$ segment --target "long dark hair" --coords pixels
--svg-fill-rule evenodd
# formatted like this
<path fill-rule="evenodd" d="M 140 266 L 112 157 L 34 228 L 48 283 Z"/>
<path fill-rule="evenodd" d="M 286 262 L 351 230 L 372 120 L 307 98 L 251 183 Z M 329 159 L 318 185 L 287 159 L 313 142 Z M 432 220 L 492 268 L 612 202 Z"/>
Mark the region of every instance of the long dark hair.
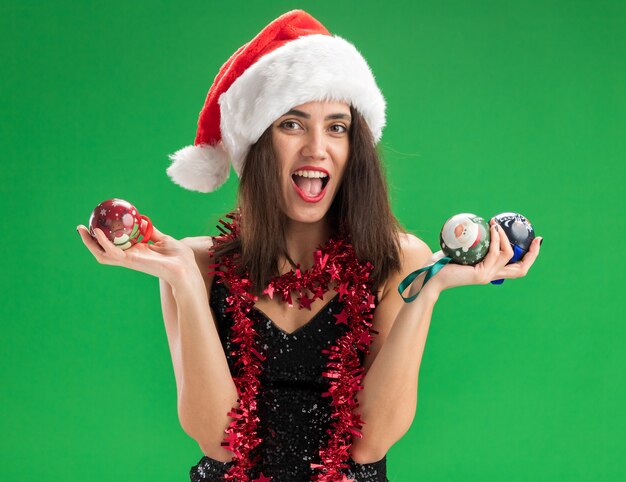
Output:
<path fill-rule="evenodd" d="M 350 107 L 352 119 L 349 132 L 350 150 L 342 182 L 327 214 L 333 235 L 349 236 L 357 257 L 362 261 L 369 261 L 375 266 L 371 275 L 377 290 L 392 273 L 400 270 L 400 248 L 399 233 L 405 231 L 391 211 L 383 167 L 370 130 L 362 116 L 355 108 Z M 239 256 L 241 273 L 247 269 L 252 285 L 252 292 L 258 297 L 272 277 L 279 275 L 279 257 L 287 255 L 285 235 L 286 216 L 282 210 L 281 184 L 275 181 L 280 178 L 280 170 L 275 158 L 272 140 L 272 125 L 249 150 L 240 180 L 237 200 L 240 234 L 238 238 L 221 244 L 214 249 L 213 254 L 216 260 L 235 251 Z"/>

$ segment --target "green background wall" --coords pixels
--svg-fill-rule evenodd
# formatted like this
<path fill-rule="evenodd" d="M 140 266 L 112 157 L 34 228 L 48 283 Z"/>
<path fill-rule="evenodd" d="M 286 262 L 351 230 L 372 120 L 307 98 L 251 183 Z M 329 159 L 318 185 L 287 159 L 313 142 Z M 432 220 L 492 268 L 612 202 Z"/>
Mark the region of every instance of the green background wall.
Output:
<path fill-rule="evenodd" d="M 214 75 L 229 55 L 275 17 L 293 8 L 305 8 L 334 32 L 353 42 L 368 60 L 388 101 L 388 124 L 382 142 L 394 210 L 404 225 L 436 250 L 439 227 L 450 215 L 468 210 L 487 217 L 508 210 L 523 212 L 545 238 L 541 255 L 528 277 L 498 286 L 471 286 L 444 292 L 436 307 L 421 368 L 418 410 L 411 430 L 388 453 L 390 481 L 616 481 L 625 471 L 624 309 L 620 300 L 624 290 L 624 161 L 626 130 L 626 3 L 605 1 L 281 2 L 121 2 L 7 1 L 0 8 L 0 137 L 2 144 L 0 240 L 2 363 L 0 477 L 7 481 L 185 481 L 202 452 L 178 425 L 174 378 L 160 311 L 157 280 L 137 272 L 98 265 L 74 233 L 98 202 L 115 196 L 130 200 L 163 231 L 176 237 L 213 233 L 218 218 L 234 205 L 236 175 L 219 191 L 206 195 L 184 191 L 166 178 L 167 154 L 193 142 L 197 116 Z"/>

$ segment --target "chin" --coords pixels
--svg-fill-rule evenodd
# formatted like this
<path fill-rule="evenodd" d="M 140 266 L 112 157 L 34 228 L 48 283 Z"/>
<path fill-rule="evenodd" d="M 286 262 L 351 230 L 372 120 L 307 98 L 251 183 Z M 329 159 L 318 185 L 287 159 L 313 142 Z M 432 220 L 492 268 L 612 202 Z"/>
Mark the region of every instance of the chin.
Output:
<path fill-rule="evenodd" d="M 318 223 L 323 220 L 326 216 L 328 210 L 323 210 L 316 209 L 312 212 L 307 213 L 303 212 L 286 212 L 285 214 L 290 221 L 293 222 L 311 224 Z"/>

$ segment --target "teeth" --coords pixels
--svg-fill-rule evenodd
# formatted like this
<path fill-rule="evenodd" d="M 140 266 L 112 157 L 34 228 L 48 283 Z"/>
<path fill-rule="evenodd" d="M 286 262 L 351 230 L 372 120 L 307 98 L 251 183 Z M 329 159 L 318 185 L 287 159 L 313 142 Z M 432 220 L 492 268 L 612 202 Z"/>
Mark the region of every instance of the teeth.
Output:
<path fill-rule="evenodd" d="M 294 175 L 303 176 L 301 177 L 318 178 L 325 178 L 329 176 L 325 173 L 320 171 L 306 170 L 299 170 L 295 172 L 294 171 Z"/>

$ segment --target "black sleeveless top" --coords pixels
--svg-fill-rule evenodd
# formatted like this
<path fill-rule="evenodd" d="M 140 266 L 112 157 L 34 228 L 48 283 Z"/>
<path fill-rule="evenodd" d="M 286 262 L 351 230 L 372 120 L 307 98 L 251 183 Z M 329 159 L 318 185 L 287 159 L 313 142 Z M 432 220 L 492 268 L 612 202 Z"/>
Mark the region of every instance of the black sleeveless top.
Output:
<path fill-rule="evenodd" d="M 331 345 L 348 329 L 345 324 L 336 324 L 334 315 L 342 312 L 343 304 L 336 294 L 309 322 L 292 333 L 282 330 L 258 309 L 252 308 L 249 315 L 254 322 L 260 343 L 266 356 L 261 377 L 262 390 L 259 394 L 259 435 L 262 441 L 253 452 L 261 457 L 251 476 L 256 479 L 262 472 L 265 477 L 272 477 L 272 482 L 308 482 L 314 474 L 309 464 L 317 461 L 318 449 L 327 441 L 331 417 L 330 397 L 323 397 L 329 386 L 322 375 L 328 360 L 322 349 Z M 233 317 L 225 311 L 228 306 L 225 299 L 229 294 L 227 287 L 214 281 L 211 287 L 210 305 L 216 320 L 221 341 L 226 354 L 231 373 L 235 375 L 234 357 L 229 353 L 237 347 L 230 340 Z M 386 482 L 386 457 L 373 464 L 357 464 L 350 457 L 347 462 L 350 468 L 344 469 L 345 475 L 356 482 Z M 205 456 L 190 471 L 191 482 L 221 481 L 233 462 L 223 463 Z M 363 364 L 363 353 L 359 352 Z"/>

